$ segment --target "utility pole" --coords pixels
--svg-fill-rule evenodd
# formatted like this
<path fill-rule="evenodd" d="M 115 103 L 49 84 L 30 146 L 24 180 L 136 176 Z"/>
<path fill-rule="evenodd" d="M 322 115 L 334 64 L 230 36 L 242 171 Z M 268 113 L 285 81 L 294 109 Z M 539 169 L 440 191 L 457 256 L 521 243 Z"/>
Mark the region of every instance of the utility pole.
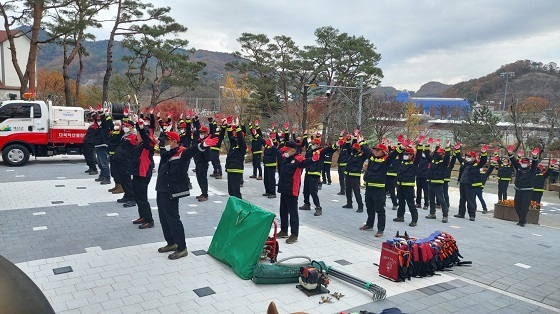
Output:
<path fill-rule="evenodd" d="M 363 85 L 363 76 L 360 76 L 359 79 L 359 91 L 358 110 L 358 122 L 357 129 L 359 130 L 361 129 L 362 119 L 362 103 Z"/>
<path fill-rule="evenodd" d="M 499 74 L 501 75 L 499 76 L 507 78 L 506 79 L 506 84 L 505 88 L 504 97 L 503 110 L 506 111 L 507 109 L 506 100 L 507 102 L 507 93 L 508 83 L 509 77 L 515 77 L 515 72 L 503 72 Z"/>

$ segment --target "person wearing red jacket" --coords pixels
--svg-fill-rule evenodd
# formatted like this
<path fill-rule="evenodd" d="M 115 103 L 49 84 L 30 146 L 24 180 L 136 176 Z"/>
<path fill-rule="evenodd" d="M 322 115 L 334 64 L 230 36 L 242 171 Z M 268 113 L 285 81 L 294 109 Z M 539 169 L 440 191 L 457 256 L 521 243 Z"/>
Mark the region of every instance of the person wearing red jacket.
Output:
<path fill-rule="evenodd" d="M 153 168 L 155 164 L 153 158 L 154 152 L 154 148 L 157 142 L 153 136 L 152 132 L 147 130 L 142 119 L 133 116 L 133 120 L 136 124 L 137 136 L 137 144 L 133 149 L 130 164 L 130 172 L 132 175 L 132 187 L 135 201 L 138 207 L 139 218 L 133 221 L 133 224 L 139 224 L 139 229 L 154 228 L 154 223 L 151 208 L 148 198 L 148 186 L 151 180 Z"/>
<path fill-rule="evenodd" d="M 284 146 L 280 149 L 284 158 L 279 176 L 278 191 L 280 194 L 280 208 L 281 230 L 277 235 L 278 238 L 287 238 L 286 243 L 291 244 L 298 241 L 299 230 L 298 201 L 299 193 L 301 185 L 301 180 L 302 170 L 306 165 L 306 159 L 297 152 L 297 144 L 293 141 L 287 141 Z M 291 227 L 291 234 L 288 238 L 288 227 Z"/>

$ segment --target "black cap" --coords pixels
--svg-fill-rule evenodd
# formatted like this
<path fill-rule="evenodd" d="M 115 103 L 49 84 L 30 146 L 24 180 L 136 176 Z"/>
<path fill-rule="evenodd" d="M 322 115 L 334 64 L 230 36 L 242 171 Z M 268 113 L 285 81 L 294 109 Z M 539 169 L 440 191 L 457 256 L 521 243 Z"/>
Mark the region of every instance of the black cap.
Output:
<path fill-rule="evenodd" d="M 289 142 L 286 142 L 284 146 L 290 148 L 297 148 L 297 144 L 296 143 L 292 141 L 287 141 Z"/>

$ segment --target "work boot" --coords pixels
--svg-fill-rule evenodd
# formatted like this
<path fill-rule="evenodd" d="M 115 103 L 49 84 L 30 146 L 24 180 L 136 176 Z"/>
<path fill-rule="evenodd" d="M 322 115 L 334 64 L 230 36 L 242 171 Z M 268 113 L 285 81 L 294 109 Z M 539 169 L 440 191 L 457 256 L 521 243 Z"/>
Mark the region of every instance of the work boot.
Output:
<path fill-rule="evenodd" d="M 356 212 L 358 213 L 362 213 L 363 211 L 363 207 L 359 207 Z"/>
<path fill-rule="evenodd" d="M 470 221 L 475 221 L 475 217 L 470 217 Z"/>
<path fill-rule="evenodd" d="M 154 223 L 153 221 L 151 222 L 146 222 L 140 225 L 139 224 L 139 229 L 143 229 L 152 228 L 154 227 Z"/>
<path fill-rule="evenodd" d="M 377 231 L 377 234 L 376 232 L 375 237 L 382 237 L 383 235 L 383 231 Z"/>
<path fill-rule="evenodd" d="M 256 175 L 252 175 L 248 178 L 257 178 L 257 176 Z"/>
<path fill-rule="evenodd" d="M 424 205 L 423 210 L 427 210 L 428 208 L 428 206 L 426 205 Z"/>
<path fill-rule="evenodd" d="M 89 168 L 84 172 L 87 173 L 88 173 L 92 171 L 93 170 L 95 169 Z"/>
<path fill-rule="evenodd" d="M 488 210 L 487 209 L 483 209 L 482 214 L 487 214 L 488 212 Z"/>
<path fill-rule="evenodd" d="M 294 235 L 290 235 L 286 241 L 287 244 L 292 244 L 298 241 L 298 237 Z"/>
<path fill-rule="evenodd" d="M 327 185 L 331 185 L 332 182 L 329 181 L 327 184 Z"/>
<path fill-rule="evenodd" d="M 172 251 L 176 251 L 178 247 L 178 245 L 176 244 L 169 244 L 163 247 L 157 249 L 159 253 L 164 253 Z"/>
<path fill-rule="evenodd" d="M 123 203 L 123 204 L 129 201 L 129 199 L 122 197 L 124 198 L 117 199 L 117 203 Z"/>
<path fill-rule="evenodd" d="M 262 195 L 262 196 L 266 196 L 266 197 L 272 194 L 268 193 L 265 193 L 263 194 Z"/>
<path fill-rule="evenodd" d="M 373 227 L 367 226 L 368 225 L 363 225 L 363 226 L 359 228 L 359 230 L 366 231 L 373 231 Z"/>
<path fill-rule="evenodd" d="M 212 177 L 216 177 L 217 173 L 213 172 L 215 173 L 213 173 L 208 176 Z"/>
<path fill-rule="evenodd" d="M 199 198 L 198 199 L 199 202 L 203 202 L 208 200 L 208 196 L 202 196 Z"/>
<path fill-rule="evenodd" d="M 397 205 L 393 205 L 392 208 L 392 210 L 397 210 L 398 208 L 398 206 Z"/>
<path fill-rule="evenodd" d="M 188 251 L 186 247 L 184 250 L 180 251 L 178 250 L 172 253 L 168 256 L 169 259 L 174 260 L 184 257 L 188 255 Z"/>
<path fill-rule="evenodd" d="M 258 176 L 257 179 L 258 180 L 262 180 L 262 176 Z"/>
<path fill-rule="evenodd" d="M 442 219 L 442 223 L 447 223 L 448 221 L 448 217 L 446 216 L 445 215 Z"/>
<path fill-rule="evenodd" d="M 123 204 L 123 207 L 128 208 L 128 207 L 132 207 L 136 206 L 136 202 L 132 200 L 128 201 Z"/>
<path fill-rule="evenodd" d="M 404 222 L 404 217 L 397 217 L 392 220 L 395 222 Z"/>
<path fill-rule="evenodd" d="M 105 178 L 104 180 L 99 183 L 102 185 L 104 185 L 111 184 L 111 182 L 110 178 Z"/>
<path fill-rule="evenodd" d="M 341 191 L 336 194 L 338 195 L 345 195 L 345 193 Z"/>
<path fill-rule="evenodd" d="M 113 188 L 109 189 L 108 188 L 108 192 L 112 192 L 117 189 L 118 184 L 115 182 L 115 186 Z"/>
<path fill-rule="evenodd" d="M 115 190 L 112 191 L 112 194 L 119 194 L 124 193 L 124 191 L 122 187 L 122 185 L 118 184 L 117 183 L 117 188 L 116 186 Z"/>
<path fill-rule="evenodd" d="M 314 216 L 321 216 L 322 214 L 322 208 L 320 207 L 316 207 L 315 210 Z"/>
<path fill-rule="evenodd" d="M 464 217 L 466 216 L 457 214 L 453 216 L 456 218 L 466 218 Z"/>
<path fill-rule="evenodd" d="M 97 175 L 98 173 L 99 172 L 95 169 L 93 169 L 89 171 L 88 174 L 91 175 Z"/>
<path fill-rule="evenodd" d="M 420 204 L 416 204 L 415 206 L 416 208 L 420 208 L 422 206 Z"/>
<path fill-rule="evenodd" d="M 322 190 L 322 184 L 319 184 L 318 186 L 318 190 Z"/>
<path fill-rule="evenodd" d="M 144 219 L 145 218 L 139 218 L 135 220 L 134 219 L 133 224 L 143 224 L 145 222 Z"/>
<path fill-rule="evenodd" d="M 276 194 L 271 194 L 267 197 L 270 198 L 276 198 Z"/>
<path fill-rule="evenodd" d="M 342 207 L 342 208 L 346 208 L 351 209 L 353 208 L 352 204 L 347 204 L 343 206 Z"/>
<path fill-rule="evenodd" d="M 410 228 L 411 227 L 413 227 L 417 226 L 417 223 L 416 222 L 413 222 L 409 223 Z"/>
<path fill-rule="evenodd" d="M 299 210 L 311 210 L 310 204 L 304 204 L 303 206 L 299 207 Z"/>
<path fill-rule="evenodd" d="M 97 178 L 96 177 L 95 182 L 102 182 L 104 179 L 104 177 L 101 177 L 101 176 Z"/>
<path fill-rule="evenodd" d="M 215 177 L 215 179 L 222 179 L 222 174 L 217 174 Z"/>
<path fill-rule="evenodd" d="M 277 238 L 288 238 L 288 233 L 284 231 L 281 231 L 277 233 Z"/>
<path fill-rule="evenodd" d="M 435 214 L 430 214 L 425 217 L 427 219 L 436 219 L 437 218 Z"/>

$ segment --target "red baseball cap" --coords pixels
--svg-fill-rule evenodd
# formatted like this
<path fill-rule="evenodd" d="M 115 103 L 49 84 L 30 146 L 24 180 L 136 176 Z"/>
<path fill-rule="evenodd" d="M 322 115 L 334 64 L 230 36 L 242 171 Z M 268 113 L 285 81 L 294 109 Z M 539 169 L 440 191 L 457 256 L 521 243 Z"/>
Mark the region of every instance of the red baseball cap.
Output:
<path fill-rule="evenodd" d="M 167 139 L 172 140 L 174 140 L 178 142 L 180 141 L 180 135 L 178 133 L 174 132 L 166 132 L 165 134 L 167 138 Z"/>
<path fill-rule="evenodd" d="M 378 149 L 386 153 L 388 152 L 388 149 L 386 145 L 381 143 L 380 143 L 374 148 L 377 149 Z"/>
<path fill-rule="evenodd" d="M 470 157 L 477 158 L 478 156 L 476 152 L 472 151 L 471 150 L 468 154 Z"/>
<path fill-rule="evenodd" d="M 312 144 L 315 144 L 320 145 L 321 142 L 320 139 L 316 138 L 312 140 Z"/>
<path fill-rule="evenodd" d="M 209 133 L 209 129 L 205 126 L 203 126 L 200 128 L 200 132 L 203 133 Z"/>

